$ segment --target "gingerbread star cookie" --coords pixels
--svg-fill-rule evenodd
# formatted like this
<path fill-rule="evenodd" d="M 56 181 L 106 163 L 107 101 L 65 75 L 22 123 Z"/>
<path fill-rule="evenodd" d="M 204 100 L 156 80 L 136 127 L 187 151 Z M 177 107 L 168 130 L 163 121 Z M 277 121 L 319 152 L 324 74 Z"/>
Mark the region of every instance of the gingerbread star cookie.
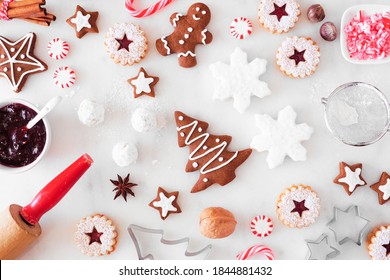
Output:
<path fill-rule="evenodd" d="M 143 95 L 146 95 L 151 97 L 155 97 L 155 92 L 154 88 L 157 83 L 159 80 L 159 78 L 155 76 L 149 76 L 145 70 L 144 68 L 140 68 L 139 72 L 137 76 L 128 80 L 128 82 L 133 88 L 134 99 L 135 98 L 137 98 Z"/>
<path fill-rule="evenodd" d="M 88 12 L 81 7 L 82 6 L 77 5 L 76 10 L 74 15 L 66 20 L 67 23 L 75 29 L 76 33 L 76 37 L 80 39 L 81 38 L 86 34 L 89 33 L 99 33 L 98 29 L 97 24 L 96 22 L 99 14 L 96 10 L 96 12 Z"/>
<path fill-rule="evenodd" d="M 345 191 L 350 195 L 355 191 L 357 187 L 363 186 L 366 185 L 366 181 L 363 178 L 361 174 L 362 172 L 362 165 L 361 163 L 352 165 L 348 165 L 348 164 L 344 162 L 340 162 L 339 166 L 340 168 L 340 174 L 332 181 L 335 183 L 340 185 L 344 187 Z"/>
<path fill-rule="evenodd" d="M 168 192 L 162 188 L 158 187 L 157 195 L 155 199 L 149 203 L 149 206 L 159 211 L 161 219 L 164 220 L 171 214 L 176 213 L 180 213 L 182 212 L 180 206 L 179 206 L 177 201 L 179 193 L 178 191 L 172 192 Z"/>
<path fill-rule="evenodd" d="M 33 53 L 35 45 L 36 35 L 33 33 L 28 33 L 23 37 L 14 42 L 0 36 L 0 76 L 4 77 L 10 84 L 13 91 L 20 92 L 26 81 L 29 75 L 41 72 L 47 70 L 47 65 L 38 59 Z"/>
<path fill-rule="evenodd" d="M 370 186 L 370 188 L 377 192 L 378 196 L 378 200 L 380 205 L 382 205 L 389 201 L 390 199 L 390 176 L 388 173 L 384 172 L 383 172 L 378 182 Z"/>

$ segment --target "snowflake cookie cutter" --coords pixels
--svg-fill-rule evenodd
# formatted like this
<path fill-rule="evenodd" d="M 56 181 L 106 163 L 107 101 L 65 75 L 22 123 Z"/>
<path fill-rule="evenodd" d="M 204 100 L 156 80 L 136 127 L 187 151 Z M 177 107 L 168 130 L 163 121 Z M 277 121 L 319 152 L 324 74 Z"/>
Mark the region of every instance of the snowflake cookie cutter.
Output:
<path fill-rule="evenodd" d="M 325 121 L 328 128 L 332 135 L 345 144 L 353 146 L 364 146 L 372 144 L 381 139 L 390 129 L 390 105 L 388 100 L 384 94 L 377 88 L 370 84 L 362 82 L 352 82 L 341 85 L 337 88 L 326 98 L 322 98 L 321 101 L 325 106 Z"/>
<path fill-rule="evenodd" d="M 336 257 L 340 254 L 340 251 L 338 250 L 330 244 L 329 237 L 327 234 L 323 234 L 316 240 L 305 240 L 306 243 L 309 250 L 307 258 L 307 260 L 328 260 L 332 259 Z"/>
<path fill-rule="evenodd" d="M 328 222 L 327 226 L 334 234 L 336 242 L 341 245 L 349 241 L 354 242 L 356 245 L 361 246 L 364 232 L 368 227 L 370 220 L 363 218 L 360 214 L 359 206 L 354 205 L 350 205 L 346 210 L 342 210 L 334 206 L 334 214 L 333 219 Z M 351 224 L 351 219 L 356 220 Z M 339 213 L 341 213 L 344 217 L 340 216 Z M 344 218 L 348 215 L 347 219 Z M 348 229 L 350 232 L 347 233 Z"/>
<path fill-rule="evenodd" d="M 153 260 L 155 259 L 154 255 L 150 253 L 143 256 L 141 244 L 136 236 L 135 231 L 138 231 L 151 234 L 156 234 L 161 236 L 160 243 L 166 245 L 176 245 L 186 243 L 187 245 L 186 251 L 184 252 L 184 256 L 188 259 L 201 256 L 204 260 L 208 258 L 212 248 L 212 245 L 210 244 L 203 248 L 197 251 L 191 252 L 188 251 L 188 247 L 190 239 L 191 238 L 187 237 L 175 240 L 168 240 L 164 238 L 164 230 L 160 229 L 153 229 L 142 227 L 134 224 L 130 224 L 127 229 L 130 236 L 135 246 L 139 260 L 147 260 L 145 259 Z"/>

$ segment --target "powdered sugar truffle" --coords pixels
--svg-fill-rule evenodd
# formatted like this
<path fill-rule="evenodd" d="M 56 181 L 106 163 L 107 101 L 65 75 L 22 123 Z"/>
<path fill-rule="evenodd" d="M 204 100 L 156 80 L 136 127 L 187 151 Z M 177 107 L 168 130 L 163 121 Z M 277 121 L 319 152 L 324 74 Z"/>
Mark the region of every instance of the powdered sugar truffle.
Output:
<path fill-rule="evenodd" d="M 155 112 L 144 108 L 139 108 L 134 111 L 134 112 L 131 118 L 131 122 L 134 129 L 139 132 L 151 132 L 156 131 L 163 127 L 165 123 L 165 120 Z"/>
<path fill-rule="evenodd" d="M 84 99 L 86 100 L 82 101 L 79 107 L 78 112 L 78 116 L 80 121 L 85 125 L 91 127 L 95 126 L 103 122 L 104 120 L 104 115 L 105 111 L 104 106 L 91 99 Z"/>
<path fill-rule="evenodd" d="M 112 157 L 115 163 L 120 167 L 124 167 L 128 166 L 133 163 L 135 163 L 138 157 L 138 152 L 137 148 L 134 143 L 130 142 L 124 142 L 124 141 L 116 144 L 113 148 L 112 153 Z"/>

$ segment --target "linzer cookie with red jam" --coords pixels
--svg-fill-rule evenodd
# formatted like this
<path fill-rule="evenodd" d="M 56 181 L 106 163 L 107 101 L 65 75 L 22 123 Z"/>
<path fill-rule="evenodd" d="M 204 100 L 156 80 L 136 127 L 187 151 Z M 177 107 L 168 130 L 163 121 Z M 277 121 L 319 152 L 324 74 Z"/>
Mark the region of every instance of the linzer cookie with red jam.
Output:
<path fill-rule="evenodd" d="M 115 246 L 117 242 L 117 233 L 116 228 L 112 221 L 103 215 L 97 214 L 96 215 L 87 217 L 82 219 L 77 226 L 77 230 L 75 234 L 75 241 L 81 252 L 89 256 L 98 256 L 107 255 L 111 253 L 115 250 Z"/>
<path fill-rule="evenodd" d="M 367 247 L 369 256 L 374 260 L 390 260 L 390 225 L 385 225 L 387 226 L 381 226 L 375 229 L 368 235 L 367 242 Z"/>
<path fill-rule="evenodd" d="M 229 151 L 227 148 L 233 137 L 225 135 L 214 135 L 207 133 L 208 123 L 194 119 L 176 110 L 175 115 L 176 121 L 179 147 L 189 146 L 190 152 L 186 168 L 186 172 L 200 171 L 200 176 L 198 180 L 191 190 L 192 194 L 206 189 L 215 183 L 223 186 L 231 182 L 236 177 L 235 170 L 251 155 L 252 149 L 247 149 L 240 151 Z"/>
<path fill-rule="evenodd" d="M 284 74 L 293 78 L 304 78 L 312 75 L 316 70 L 320 61 L 320 50 L 318 46 L 314 41 L 309 38 L 303 37 L 297 37 L 295 36 L 286 38 L 282 43 L 277 52 L 276 57 L 279 68 Z"/>
<path fill-rule="evenodd" d="M 287 189 L 279 195 L 279 198 L 277 202 L 277 211 L 278 217 L 282 222 L 282 223 L 291 228 L 298 228 L 307 227 L 314 223 L 319 216 L 320 212 L 320 200 L 316 192 L 313 191 L 310 186 L 298 185 L 294 185 Z"/>
<path fill-rule="evenodd" d="M 145 57 L 148 46 L 147 39 L 143 30 L 137 25 L 130 23 L 119 23 L 110 28 L 106 36 L 105 43 L 107 51 L 112 59 L 117 63 L 123 65 L 132 65 L 141 61 L 141 59 Z"/>
<path fill-rule="evenodd" d="M 47 70 L 47 65 L 38 59 L 33 53 L 35 45 L 36 37 L 35 33 L 29 33 L 16 41 L 11 41 L 4 37 L 0 36 L 0 76 L 4 77 L 9 83 L 13 91 L 17 92 L 21 91 L 29 75 L 39 73 Z"/>
<path fill-rule="evenodd" d="M 300 13 L 299 4 L 294 0 L 261 0 L 258 11 L 258 15 L 260 24 L 266 29 L 273 33 L 280 33 L 287 32 L 294 27 L 299 18 Z"/>
<path fill-rule="evenodd" d="M 188 8 L 187 15 L 183 15 L 179 13 L 172 14 L 170 18 L 170 22 L 175 29 L 170 35 L 162 37 L 156 41 L 156 47 L 159 53 L 164 56 L 170 55 L 176 53 L 179 61 L 179 65 L 185 68 L 194 67 L 197 63 L 195 51 L 196 44 L 201 44 L 205 45 L 210 43 L 212 40 L 212 35 L 206 28 L 210 21 L 211 17 L 210 9 L 204 3 L 195 3 Z"/>

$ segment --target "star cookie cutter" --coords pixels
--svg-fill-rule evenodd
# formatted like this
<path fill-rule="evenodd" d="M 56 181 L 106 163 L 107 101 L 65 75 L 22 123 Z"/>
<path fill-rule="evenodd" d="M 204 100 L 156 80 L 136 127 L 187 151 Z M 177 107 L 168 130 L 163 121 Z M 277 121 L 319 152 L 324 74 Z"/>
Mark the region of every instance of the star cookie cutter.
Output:
<path fill-rule="evenodd" d="M 329 260 L 334 258 L 340 254 L 340 251 L 336 249 L 337 248 L 331 246 L 329 239 L 329 236 L 326 234 L 322 234 L 318 239 L 314 241 L 312 240 L 305 240 L 306 243 L 308 247 L 309 251 L 307 258 L 307 260 Z"/>
<path fill-rule="evenodd" d="M 359 246 L 362 244 L 363 234 L 368 227 L 370 220 L 363 218 L 360 214 L 359 206 L 354 205 L 350 205 L 346 210 L 342 210 L 334 206 L 334 215 L 333 219 L 328 222 L 327 226 L 334 234 L 336 241 L 341 245 L 349 241 L 353 242 Z M 354 223 L 351 223 L 350 219 L 355 219 Z M 343 217 L 338 214 L 342 212 Z M 349 217 L 346 219 L 347 214 Z M 345 232 L 349 231 L 349 233 Z"/>
<path fill-rule="evenodd" d="M 164 239 L 164 230 L 160 229 L 153 229 L 142 227 L 134 224 L 130 224 L 127 229 L 130 236 L 135 246 L 139 260 L 147 260 L 145 259 L 153 260 L 155 259 L 154 255 L 150 253 L 144 256 L 141 249 L 141 245 L 134 231 L 138 231 L 151 234 L 156 234 L 161 236 L 160 243 L 166 245 L 176 245 L 184 243 L 188 244 L 187 245 L 186 250 L 183 255 L 188 259 L 200 259 L 195 257 L 201 256 L 201 259 L 207 259 L 212 249 L 212 245 L 210 244 L 198 251 L 193 252 L 189 252 L 188 249 L 190 238 L 186 237 L 181 239 L 174 240 L 170 240 Z"/>

